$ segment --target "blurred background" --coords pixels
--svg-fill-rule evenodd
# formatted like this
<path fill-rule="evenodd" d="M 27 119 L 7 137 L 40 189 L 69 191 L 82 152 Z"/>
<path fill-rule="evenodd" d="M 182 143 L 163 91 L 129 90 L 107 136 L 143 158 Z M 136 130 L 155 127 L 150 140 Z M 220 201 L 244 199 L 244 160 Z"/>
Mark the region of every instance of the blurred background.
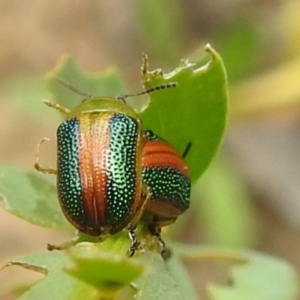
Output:
<path fill-rule="evenodd" d="M 52 138 L 42 149 L 42 165 L 55 166 L 55 132 L 60 118 L 55 112 L 44 107 L 41 100 L 51 98 L 43 82 L 43 75 L 54 67 L 63 53 L 72 54 L 82 69 L 90 72 L 103 71 L 113 65 L 117 66 L 126 80 L 130 91 L 141 91 L 140 76 L 141 52 L 149 54 L 150 69 L 161 68 L 170 72 L 182 58 L 196 59 L 201 55 L 203 46 L 208 42 L 222 55 L 228 72 L 230 103 L 228 127 L 223 147 L 212 165 L 193 189 L 193 208 L 170 229 L 172 235 L 182 241 L 237 248 L 250 248 L 289 260 L 300 272 L 300 163 L 300 2 L 296 0 L 219 0 L 178 0 L 68 1 L 0 1 L 0 163 L 33 169 L 35 146 L 43 136 Z M 47 243 L 57 244 L 66 240 L 69 234 L 36 227 L 0 210 L 0 262 L 18 255 L 43 251 Z M 204 282 L 222 281 L 225 277 L 217 266 L 202 263 L 188 266 L 192 279 L 200 294 Z M 42 276 L 13 267 L 0 272 L 0 290 L 23 282 L 30 283 Z"/>

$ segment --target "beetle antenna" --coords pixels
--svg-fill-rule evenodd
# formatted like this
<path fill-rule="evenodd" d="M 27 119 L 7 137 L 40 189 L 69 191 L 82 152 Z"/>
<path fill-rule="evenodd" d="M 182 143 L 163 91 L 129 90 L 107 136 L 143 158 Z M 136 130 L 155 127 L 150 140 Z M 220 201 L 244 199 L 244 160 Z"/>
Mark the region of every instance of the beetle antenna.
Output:
<path fill-rule="evenodd" d="M 152 87 L 141 92 L 130 94 L 121 95 L 116 97 L 116 98 L 125 102 L 124 100 L 129 97 L 133 97 L 142 95 L 151 93 L 157 91 L 165 89 L 173 88 L 178 86 L 178 83 L 176 82 L 171 82 L 169 83 L 163 84 L 156 86 Z"/>
<path fill-rule="evenodd" d="M 57 78 L 56 80 L 65 87 L 71 91 L 79 95 L 83 96 L 87 98 L 92 98 L 95 97 L 91 95 L 83 92 L 77 89 L 73 86 L 67 82 L 60 78 Z"/>
<path fill-rule="evenodd" d="M 189 142 L 186 146 L 186 147 L 182 155 L 183 160 L 188 154 L 191 148 L 192 144 L 192 142 Z"/>
<path fill-rule="evenodd" d="M 133 97 L 151 93 L 157 91 L 165 89 L 173 88 L 178 86 L 178 83 L 176 82 L 171 82 L 169 83 L 163 84 L 156 86 L 152 87 L 141 92 L 129 94 L 121 95 L 116 97 L 117 99 L 122 101 L 125 102 L 125 99 L 129 97 Z M 60 78 L 57 78 L 56 80 L 65 87 L 77 94 L 87 98 L 88 99 L 94 98 L 94 96 L 83 92 L 79 90 L 67 82 Z"/>

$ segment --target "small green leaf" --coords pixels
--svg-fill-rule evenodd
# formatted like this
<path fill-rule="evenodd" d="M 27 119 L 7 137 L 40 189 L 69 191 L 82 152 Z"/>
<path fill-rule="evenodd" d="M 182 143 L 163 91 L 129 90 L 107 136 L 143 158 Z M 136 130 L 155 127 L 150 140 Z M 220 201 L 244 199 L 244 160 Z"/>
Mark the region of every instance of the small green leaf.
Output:
<path fill-rule="evenodd" d="M 122 232 L 114 236 L 110 236 L 101 243 L 96 244 L 86 243 L 79 244 L 69 252 L 70 258 L 76 263 L 69 267 L 65 270 L 70 274 L 101 289 L 109 294 L 113 294 L 114 289 L 118 289 L 125 285 L 130 283 L 134 290 L 131 291 L 131 296 L 123 297 L 126 299 L 148 300 L 155 299 L 176 300 L 187 299 L 191 300 L 198 299 L 190 282 L 187 274 L 179 259 L 175 255 L 166 262 L 164 261 L 159 253 L 148 250 L 146 245 L 140 236 L 142 244 L 145 246 L 145 250 L 141 252 L 137 252 L 133 258 L 129 258 L 126 254 L 129 246 L 129 238 Z M 140 231 L 138 235 L 142 234 Z"/>
<path fill-rule="evenodd" d="M 17 300 L 51 300 L 53 299 L 60 300 L 77 299 L 75 298 L 71 298 L 75 290 L 80 283 L 79 281 L 71 277 L 62 271 L 62 267 L 68 262 L 68 258 L 64 252 L 49 252 L 49 253 L 26 256 L 16 258 L 5 265 L 4 268 L 13 265 L 17 265 L 33 271 L 41 272 L 47 276 L 35 284 L 27 291 L 20 296 Z"/>
<path fill-rule="evenodd" d="M 299 293 L 299 278 L 294 268 L 286 262 L 266 255 L 250 254 L 249 262 L 245 264 L 233 267 L 231 274 L 232 274 L 231 278 L 233 282 L 230 286 L 221 286 L 213 285 L 207 289 L 212 300 L 263 300 L 294 300 L 298 299 Z"/>
<path fill-rule="evenodd" d="M 211 161 L 220 145 L 226 124 L 227 100 L 226 74 L 221 57 L 208 45 L 205 50 L 210 54 L 210 59 L 208 63 L 203 64 L 203 59 L 193 64 L 185 62 L 181 66 L 170 73 L 164 74 L 159 70 L 147 73 L 144 77 L 144 83 L 146 87 L 152 87 L 169 82 L 174 82 L 178 83 L 178 87 L 150 94 L 151 101 L 147 109 L 140 113 L 144 128 L 153 130 L 154 132 L 168 141 L 181 153 L 183 153 L 188 143 L 193 143 L 186 159 L 193 182 L 203 173 Z"/>
<path fill-rule="evenodd" d="M 115 68 L 109 68 L 106 72 L 92 73 L 86 73 L 80 70 L 71 56 L 63 56 L 54 69 L 46 74 L 45 78 L 47 86 L 54 96 L 54 101 L 68 108 L 72 108 L 79 104 L 84 99 L 89 97 L 80 95 L 79 95 L 69 90 L 57 81 L 58 78 L 69 84 L 76 89 L 84 93 L 94 97 L 101 96 L 116 96 L 120 94 L 124 94 L 126 88 L 120 75 Z"/>
<path fill-rule="evenodd" d="M 299 282 L 299 275 L 293 266 L 289 263 L 280 259 L 250 251 L 234 250 L 207 247 L 182 245 L 178 244 L 175 252 L 181 255 L 183 259 L 195 261 L 221 261 L 235 263 L 231 268 L 230 273 L 230 279 L 229 284 L 223 286 L 212 284 L 207 288 L 209 299 L 214 300 L 297 300 L 299 295 Z"/>
<path fill-rule="evenodd" d="M 90 284 L 103 291 L 116 291 L 120 288 L 131 283 L 135 279 L 141 275 L 144 270 L 144 265 L 140 262 L 123 254 L 112 253 L 114 251 L 105 251 L 105 244 L 110 243 L 112 239 L 108 239 L 103 244 L 83 243 L 77 244 L 76 247 L 71 248 L 68 253 L 70 257 L 74 262 L 74 264 L 66 268 L 67 273 Z M 119 240 L 114 239 L 112 240 L 121 244 Z"/>
<path fill-rule="evenodd" d="M 62 213 L 58 202 L 55 184 L 44 176 L 40 175 L 37 171 L 30 171 L 10 166 L 0 165 L 0 206 L 15 215 L 34 224 L 50 228 L 62 228 L 69 229 L 71 227 Z"/>

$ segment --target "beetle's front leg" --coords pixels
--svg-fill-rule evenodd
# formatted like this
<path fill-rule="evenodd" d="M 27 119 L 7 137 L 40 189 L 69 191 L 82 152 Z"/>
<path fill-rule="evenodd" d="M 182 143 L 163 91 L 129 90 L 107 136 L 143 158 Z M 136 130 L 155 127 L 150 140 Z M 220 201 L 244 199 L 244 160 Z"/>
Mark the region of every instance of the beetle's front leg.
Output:
<path fill-rule="evenodd" d="M 129 256 L 132 257 L 135 253 L 135 252 L 138 248 L 140 244 L 136 236 L 136 234 L 135 232 L 137 224 L 141 218 L 143 214 L 147 203 L 150 199 L 151 197 L 151 193 L 149 189 L 146 185 L 143 185 L 142 189 L 142 193 L 141 198 L 142 200 L 144 197 L 144 201 L 139 210 L 132 221 L 129 227 L 128 226 L 128 231 L 129 237 L 131 241 L 131 244 L 129 248 Z"/>
<path fill-rule="evenodd" d="M 129 248 L 129 256 L 132 257 L 135 253 L 138 248 L 139 244 L 140 244 L 138 240 L 137 239 L 135 231 L 136 229 L 136 227 L 137 226 L 128 228 L 128 234 L 131 241 L 131 244 Z"/>
<path fill-rule="evenodd" d="M 59 103 L 54 103 L 47 100 L 43 100 L 43 103 L 49 107 L 57 110 L 65 114 L 68 114 L 70 111 L 71 110 L 67 108 L 58 104 Z"/>
<path fill-rule="evenodd" d="M 40 141 L 37 145 L 35 156 L 35 162 L 34 166 L 37 171 L 48 174 L 53 174 L 57 175 L 57 171 L 58 170 L 49 168 L 41 167 L 39 163 L 39 153 L 41 144 L 45 142 L 45 141 L 49 141 L 49 139 L 44 137 L 44 138 L 40 140 Z"/>
<path fill-rule="evenodd" d="M 151 192 L 149 188 L 144 184 L 142 186 L 142 191 L 141 198 L 143 202 L 130 224 L 129 228 L 132 227 L 136 227 L 136 226 L 140 220 L 145 210 L 146 206 L 148 202 L 151 198 Z"/>

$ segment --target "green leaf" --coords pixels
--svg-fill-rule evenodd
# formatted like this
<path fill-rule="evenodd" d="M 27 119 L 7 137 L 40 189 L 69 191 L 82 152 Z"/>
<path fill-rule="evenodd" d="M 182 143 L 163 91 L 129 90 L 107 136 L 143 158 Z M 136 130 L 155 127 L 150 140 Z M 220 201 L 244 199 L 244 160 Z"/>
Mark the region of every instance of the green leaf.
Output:
<path fill-rule="evenodd" d="M 67 229 L 71 228 L 62 213 L 58 202 L 55 184 L 44 176 L 40 175 L 37 171 L 32 171 L 10 166 L 0 165 L 0 206 L 15 215 L 34 224 L 50 228 L 63 228 Z"/>
<path fill-rule="evenodd" d="M 255 300 L 294 300 L 298 299 L 299 293 L 299 278 L 294 268 L 286 262 L 269 256 L 263 255 L 252 254 L 248 264 L 236 266 L 232 269 L 231 276 L 233 283 L 231 286 L 221 286 L 213 285 L 207 290 L 212 300 Z"/>
<path fill-rule="evenodd" d="M 87 300 L 112 299 L 109 294 L 106 298 L 107 293 L 103 293 L 97 289 L 90 285 L 67 274 L 64 270 L 65 267 L 71 264 L 71 261 L 65 252 L 60 251 L 58 252 L 50 252 L 43 254 L 39 254 L 21 257 L 15 259 L 6 264 L 4 267 L 15 265 L 23 267 L 27 269 L 39 272 L 45 274 L 45 278 L 39 281 L 17 299 L 20 300 L 39 300 L 41 299 L 46 300 L 50 299 L 63 300 L 79 300 L 83 299 Z M 94 271 L 102 271 L 105 275 L 105 270 L 96 270 Z"/>
<path fill-rule="evenodd" d="M 106 239 L 100 244 L 83 243 L 74 248 L 69 252 L 70 258 L 74 261 L 75 265 L 68 267 L 66 271 L 76 277 L 98 287 L 100 286 L 104 292 L 112 294 L 114 289 L 130 283 L 133 288 L 125 299 L 149 300 L 156 299 L 174 300 L 189 299 L 189 300 L 198 299 L 188 278 L 188 276 L 178 257 L 174 256 L 166 262 L 164 261 L 159 253 L 149 250 L 146 242 L 141 240 L 145 250 L 136 253 L 136 255 L 131 259 L 124 254 L 128 252 L 129 242 L 128 238 L 123 232 Z M 98 271 L 105 270 L 105 272 Z"/>
<path fill-rule="evenodd" d="M 149 107 L 139 114 L 143 122 L 144 128 L 150 129 L 168 141 L 182 154 L 190 141 L 192 145 L 186 159 L 193 182 L 202 174 L 209 164 L 214 156 L 220 145 L 226 124 L 227 100 L 226 76 L 225 71 L 221 57 L 208 45 L 206 48 L 210 58 L 208 62 L 203 64 L 203 59 L 193 64 L 185 62 L 171 73 L 165 74 L 158 70 L 152 72 L 148 72 L 144 77 L 144 83 L 146 87 L 151 87 L 170 82 L 178 82 L 178 87 L 151 94 L 151 101 Z"/>
<path fill-rule="evenodd" d="M 44 117 L 44 108 L 42 105 L 38 105 L 41 99 L 49 97 L 49 92 L 47 92 L 43 79 L 39 76 L 31 74 L 33 73 L 22 74 L 22 75 L 14 77 L 6 78 L 6 81 L 2 81 L 0 85 L 3 85 L 4 92 L 3 99 L 7 98 L 17 107 L 20 114 L 30 116 L 31 120 L 33 118 L 40 120 Z"/>
<path fill-rule="evenodd" d="M 225 261 L 235 263 L 239 263 L 232 266 L 230 272 L 230 280 L 228 285 L 220 285 L 210 284 L 207 289 L 210 300 L 297 300 L 299 295 L 299 275 L 293 266 L 289 263 L 283 260 L 269 256 L 249 251 L 242 251 L 215 248 L 181 245 L 176 245 L 176 252 L 181 255 L 184 259 L 204 261 Z"/>
<path fill-rule="evenodd" d="M 71 56 L 63 56 L 53 70 L 46 74 L 45 78 L 47 86 L 54 96 L 54 101 L 68 108 L 72 108 L 79 104 L 83 99 L 88 98 L 89 95 L 94 97 L 101 96 L 115 96 L 120 94 L 124 94 L 126 88 L 124 82 L 116 69 L 112 67 L 105 72 L 93 73 L 86 73 L 80 70 Z M 76 89 L 86 94 L 89 94 L 86 96 L 79 95 L 68 89 L 57 81 L 58 78 L 69 84 Z"/>
<path fill-rule="evenodd" d="M 70 257 L 74 262 L 74 264 L 66 269 L 69 274 L 90 284 L 105 291 L 116 290 L 126 285 L 128 285 L 135 279 L 141 275 L 144 270 L 144 265 L 135 259 L 119 253 L 112 253 L 114 252 L 109 250 L 112 241 L 120 245 L 118 251 L 120 251 L 123 245 L 127 245 L 127 242 L 124 243 L 121 239 L 117 239 L 108 239 L 104 244 L 82 243 L 79 244 L 75 247 L 71 248 L 68 253 Z M 101 271 L 98 270 L 105 270 L 105 272 Z"/>
<path fill-rule="evenodd" d="M 129 239 L 124 232 L 114 236 L 110 236 L 102 242 L 97 244 L 87 243 L 80 243 L 66 252 L 61 251 L 21 257 L 15 259 L 4 266 L 17 265 L 45 274 L 45 278 L 39 281 L 21 296 L 19 300 L 55 299 L 62 300 L 70 299 L 75 300 L 83 299 L 87 300 L 104 299 L 125 299 L 150 300 L 155 299 L 176 300 L 187 299 L 191 300 L 198 299 L 183 267 L 178 257 L 174 255 L 171 259 L 165 262 L 159 253 L 148 250 L 146 245 L 145 251 L 137 252 L 133 258 L 129 258 L 126 254 L 129 244 Z"/>
<path fill-rule="evenodd" d="M 14 259 L 4 266 L 5 267 L 13 265 L 24 267 L 24 268 L 42 273 L 47 276 L 34 285 L 27 291 L 18 298 L 18 300 L 50 300 L 54 299 L 59 300 L 75 299 L 76 298 L 71 298 L 75 290 L 80 283 L 79 281 L 63 272 L 62 269 L 68 260 L 68 258 L 64 252 L 49 252 L 49 253 L 18 257 Z"/>
<path fill-rule="evenodd" d="M 148 273 L 143 276 L 136 282 L 137 292 L 134 299 L 139 300 L 154 300 L 158 299 L 171 300 L 180 300 L 185 299 L 194 300 L 199 299 L 194 290 L 190 281 L 187 273 L 178 256 L 174 255 L 167 262 L 162 260 L 161 256 L 154 253 L 149 252 L 142 256 L 141 255 L 141 260 L 145 261 L 152 268 Z"/>

